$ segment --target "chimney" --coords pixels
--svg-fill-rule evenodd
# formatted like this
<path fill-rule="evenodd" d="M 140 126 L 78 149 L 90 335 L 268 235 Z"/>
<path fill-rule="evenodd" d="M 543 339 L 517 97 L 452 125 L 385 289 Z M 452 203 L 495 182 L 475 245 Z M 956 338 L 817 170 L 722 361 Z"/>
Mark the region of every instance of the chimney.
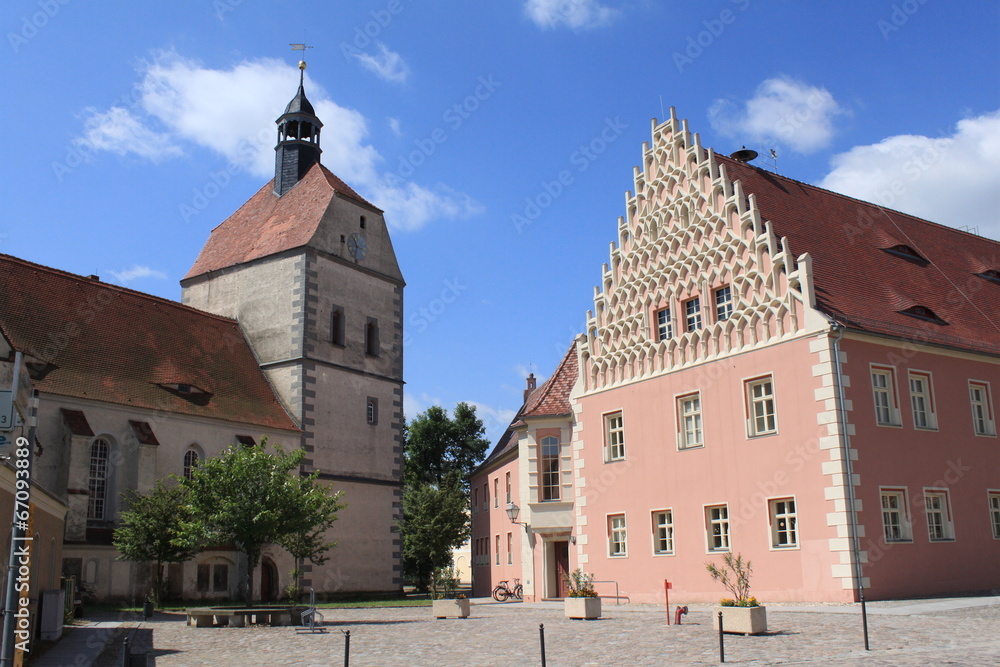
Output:
<path fill-rule="evenodd" d="M 524 402 L 527 402 L 528 398 L 532 392 L 536 389 L 536 379 L 533 373 L 530 373 L 526 380 L 526 388 L 524 392 Z"/>

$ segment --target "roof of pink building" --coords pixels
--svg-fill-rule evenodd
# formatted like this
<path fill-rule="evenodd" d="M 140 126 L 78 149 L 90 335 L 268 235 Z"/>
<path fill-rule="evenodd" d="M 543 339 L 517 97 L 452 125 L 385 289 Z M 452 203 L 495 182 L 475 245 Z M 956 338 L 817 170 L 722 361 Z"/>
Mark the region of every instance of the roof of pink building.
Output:
<path fill-rule="evenodd" d="M 244 263 L 308 244 L 315 234 L 324 214 L 335 196 L 344 196 L 377 211 L 381 211 L 362 197 L 323 165 L 316 163 L 293 188 L 280 197 L 273 192 L 273 180 L 265 185 L 239 209 L 212 231 L 194 264 L 183 279 L 188 279 L 216 270 Z"/>
<path fill-rule="evenodd" d="M 31 356 L 33 387 L 45 393 L 286 430 L 300 430 L 280 402 L 260 368 L 238 322 L 168 300 L 0 254 L 0 327 L 15 348 Z"/>
<path fill-rule="evenodd" d="M 813 260 L 814 284 L 818 308 L 851 329 L 993 354 L 1000 352 L 1000 243 L 992 240 L 812 186 L 718 155 L 731 180 L 741 180 L 745 194 L 753 194 L 763 219 L 770 221 L 777 237 L 787 237 L 793 256 L 808 252 Z"/>

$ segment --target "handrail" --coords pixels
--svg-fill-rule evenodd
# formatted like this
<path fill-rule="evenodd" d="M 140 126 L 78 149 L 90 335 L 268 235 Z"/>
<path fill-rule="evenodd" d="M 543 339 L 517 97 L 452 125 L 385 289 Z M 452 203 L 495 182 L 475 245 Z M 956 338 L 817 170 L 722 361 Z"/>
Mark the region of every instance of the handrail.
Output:
<path fill-rule="evenodd" d="M 604 598 L 609 598 L 614 597 L 616 600 L 616 605 L 620 605 L 620 600 L 623 598 L 630 603 L 630 598 L 627 596 L 620 596 L 618 582 L 614 580 L 592 580 L 591 582 L 592 584 L 603 583 L 614 583 L 616 592 L 615 596 L 608 596 L 600 595 L 597 597 Z"/>

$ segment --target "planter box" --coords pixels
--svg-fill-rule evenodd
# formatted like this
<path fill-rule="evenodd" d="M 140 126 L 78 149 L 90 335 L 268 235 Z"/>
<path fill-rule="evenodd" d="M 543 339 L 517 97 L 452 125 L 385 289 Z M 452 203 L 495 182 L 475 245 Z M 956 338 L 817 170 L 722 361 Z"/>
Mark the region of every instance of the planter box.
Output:
<path fill-rule="evenodd" d="M 766 608 L 762 606 L 754 607 L 729 607 L 715 606 L 712 612 L 713 629 L 718 630 L 718 612 L 723 612 L 723 632 L 749 635 L 759 634 L 767 631 Z"/>
<path fill-rule="evenodd" d="M 433 600 L 432 605 L 432 612 L 434 617 L 439 618 L 467 618 L 470 614 L 470 599 L 444 599 L 442 600 Z"/>
<path fill-rule="evenodd" d="M 601 599 L 596 597 L 568 597 L 564 599 L 564 610 L 566 618 L 592 620 L 597 619 L 601 617 Z"/>

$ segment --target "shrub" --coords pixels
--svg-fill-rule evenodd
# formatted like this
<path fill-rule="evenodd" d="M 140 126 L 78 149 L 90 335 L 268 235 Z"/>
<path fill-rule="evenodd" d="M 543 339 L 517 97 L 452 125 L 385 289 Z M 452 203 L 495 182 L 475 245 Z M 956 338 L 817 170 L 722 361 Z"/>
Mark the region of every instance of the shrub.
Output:
<path fill-rule="evenodd" d="M 593 585 L 593 574 L 587 573 L 578 568 L 570 574 L 566 581 L 570 590 L 569 597 L 579 598 L 580 597 L 598 597 Z"/>
<path fill-rule="evenodd" d="M 753 607 L 759 605 L 755 597 L 749 597 L 750 581 L 752 573 L 751 561 L 743 561 L 741 554 L 734 555 L 726 552 L 723 556 L 723 567 L 719 568 L 714 563 L 706 563 L 706 568 L 713 580 L 718 581 L 733 595 L 734 600 L 725 598 L 719 603 L 723 606 Z"/>

